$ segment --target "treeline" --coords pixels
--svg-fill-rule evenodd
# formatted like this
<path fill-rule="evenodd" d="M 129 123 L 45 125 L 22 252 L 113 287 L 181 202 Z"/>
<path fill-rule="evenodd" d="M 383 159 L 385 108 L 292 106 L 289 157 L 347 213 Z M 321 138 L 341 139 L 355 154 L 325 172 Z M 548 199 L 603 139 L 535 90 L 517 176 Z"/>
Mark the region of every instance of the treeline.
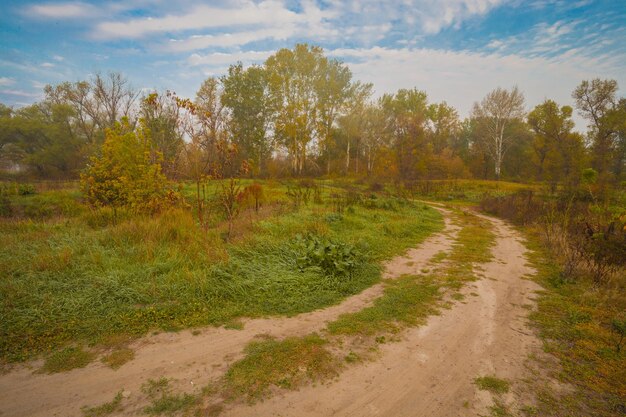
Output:
<path fill-rule="evenodd" d="M 293 49 L 281 49 L 260 65 L 245 67 L 240 63 L 231 66 L 225 76 L 205 79 L 193 100 L 179 97 L 171 91 L 143 93 L 132 89 L 122 74 L 97 75 L 89 81 L 67 82 L 45 88 L 45 98 L 40 102 L 17 110 L 0 104 L 0 164 L 4 171 L 41 178 L 77 178 L 93 156 L 99 155 L 107 130 L 121 123 L 129 129 L 140 129 L 154 160 L 159 160 L 165 175 L 173 179 L 188 179 L 234 172 L 256 177 L 344 175 L 406 180 L 461 178 L 536 180 L 554 184 L 577 185 L 584 169 L 592 168 L 602 183 L 614 183 L 625 180 L 626 142 L 626 99 L 617 96 L 618 86 L 615 80 L 583 81 L 572 94 L 578 111 L 590 122 L 585 136 L 574 131 L 573 108 L 547 100 L 526 113 L 524 95 L 515 87 L 510 90 L 497 88 L 475 104 L 469 117 L 462 120 L 456 110 L 445 102 L 430 103 L 425 92 L 415 89 L 404 89 L 372 100 L 372 85 L 354 80 L 350 69 L 340 61 L 326 57 L 321 48 L 300 43 Z"/>

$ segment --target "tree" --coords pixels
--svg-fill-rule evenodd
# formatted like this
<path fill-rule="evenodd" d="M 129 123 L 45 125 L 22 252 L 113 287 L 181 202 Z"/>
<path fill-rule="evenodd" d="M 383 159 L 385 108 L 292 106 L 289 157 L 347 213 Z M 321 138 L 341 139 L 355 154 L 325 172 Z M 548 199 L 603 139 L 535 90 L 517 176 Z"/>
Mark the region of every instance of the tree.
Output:
<path fill-rule="evenodd" d="M 471 117 L 476 121 L 484 136 L 485 148 L 493 160 L 495 165 L 495 175 L 498 180 L 501 174 L 503 160 L 513 138 L 506 130 L 513 120 L 518 120 L 523 118 L 524 114 L 524 96 L 516 86 L 510 91 L 500 88 L 498 88 L 489 93 L 480 103 L 475 103 L 473 107 Z"/>
<path fill-rule="evenodd" d="M 0 146 L 3 152 L 3 159 L 12 161 L 28 167 L 31 173 L 41 178 L 71 178 L 76 176 L 84 161 L 84 143 L 77 134 L 71 121 L 74 113 L 70 106 L 44 101 L 9 113 L 5 111 L 5 115 L 0 118 Z"/>
<path fill-rule="evenodd" d="M 364 109 L 364 121 L 365 123 L 363 135 L 363 144 L 365 148 L 366 158 L 366 165 L 367 175 L 371 176 L 374 171 L 377 158 L 380 150 L 385 144 L 385 116 L 383 111 L 378 105 L 370 104 Z"/>
<path fill-rule="evenodd" d="M 47 101 L 57 104 L 63 104 L 71 106 L 74 110 L 75 124 L 88 143 L 95 145 L 99 145 L 104 137 L 104 129 L 113 127 L 125 116 L 133 125 L 134 106 L 138 93 L 130 87 L 129 81 L 119 72 L 109 72 L 106 77 L 100 74 L 96 74 L 91 81 L 80 81 L 73 83 L 65 82 L 55 86 L 47 85 L 44 89 Z"/>
<path fill-rule="evenodd" d="M 291 160 L 292 173 L 298 175 L 302 174 L 305 166 L 308 145 L 314 137 L 319 123 L 317 113 L 319 109 L 319 98 L 316 88 L 318 86 L 321 70 L 326 64 L 322 49 L 314 46 L 310 47 L 305 44 L 297 44 L 293 50 L 282 49 L 267 59 L 265 63 L 268 79 L 270 105 L 273 111 L 273 126 L 274 134 L 278 142 L 284 145 L 288 152 Z"/>
<path fill-rule="evenodd" d="M 177 104 L 174 95 L 169 91 L 165 94 L 152 93 L 142 98 L 140 108 L 140 116 L 143 121 L 144 128 L 149 130 L 150 145 L 152 158 L 155 160 L 162 156 L 162 165 L 164 173 L 170 178 L 178 175 L 178 162 L 184 146 L 183 135 L 179 127 L 180 109 Z"/>
<path fill-rule="evenodd" d="M 220 79 L 224 89 L 221 99 L 223 104 L 230 112 L 230 120 L 229 127 L 233 141 L 237 146 L 240 159 L 249 159 L 254 161 L 254 173 L 259 174 L 265 170 L 266 160 L 271 154 L 272 148 L 267 136 L 270 112 L 267 93 L 268 95 L 267 77 L 264 68 L 258 66 L 254 66 L 244 69 L 241 63 L 229 67 L 228 74 Z"/>
<path fill-rule="evenodd" d="M 324 148 L 326 155 L 327 174 L 330 174 L 331 149 L 333 140 L 332 135 L 334 124 L 337 119 L 341 114 L 350 99 L 363 101 L 364 98 L 368 98 L 371 93 L 372 85 L 358 83 L 354 85 L 351 84 L 352 74 L 348 67 L 336 60 L 332 60 L 325 59 L 321 61 L 320 72 L 315 88 L 318 97 L 317 104 L 317 110 L 318 120 L 316 128 L 320 141 Z"/>
<path fill-rule="evenodd" d="M 367 102 L 371 95 L 372 84 L 364 84 L 357 82 L 352 85 L 346 96 L 348 102 L 346 105 L 346 114 L 339 119 L 339 125 L 345 141 L 345 173 L 349 174 L 351 151 L 351 145 L 354 144 L 355 158 L 355 173 L 358 174 L 359 168 L 359 156 L 361 143 L 366 134 L 367 122 Z"/>
<path fill-rule="evenodd" d="M 602 185 L 607 181 L 612 169 L 613 162 L 616 157 L 622 157 L 616 155 L 617 133 L 619 122 L 614 116 L 617 106 L 616 94 L 618 87 L 616 80 L 607 80 L 595 79 L 590 82 L 585 80 L 573 91 L 572 96 L 581 115 L 589 121 L 589 130 L 588 135 L 591 140 L 592 158 L 592 165 L 599 175 L 599 181 Z"/>
<path fill-rule="evenodd" d="M 572 132 L 575 123 L 571 120 L 573 109 L 569 106 L 559 107 L 555 101 L 547 100 L 536 106 L 528 115 L 528 123 L 534 133 L 532 144 L 537 171 L 538 180 L 546 180 L 553 184 L 553 188 L 562 181 L 574 182 L 580 171 L 579 161 L 582 155 L 582 144 L 580 136 Z"/>
<path fill-rule="evenodd" d="M 97 122 L 101 128 L 110 128 L 123 118 L 131 120 L 131 113 L 138 94 L 130 85 L 128 80 L 119 72 L 109 72 L 106 77 L 98 73 L 95 76 L 92 81 L 93 97 L 96 103 L 97 109 Z"/>
<path fill-rule="evenodd" d="M 433 147 L 434 154 L 441 154 L 445 148 L 449 147 L 453 139 L 459 132 L 460 126 L 460 122 L 458 114 L 456 110 L 445 102 L 429 105 L 427 109 L 428 122 L 429 140 Z"/>
<path fill-rule="evenodd" d="M 155 212 L 177 201 L 179 195 L 172 191 L 166 178 L 161 171 L 160 161 L 152 161 L 150 155 L 150 143 L 149 132 L 140 120 L 140 126 L 134 130 L 126 118 L 121 120 L 115 127 L 106 131 L 106 136 L 102 148 L 101 156 L 92 158 L 89 165 L 81 177 L 81 186 L 88 202 L 95 207 L 109 206 L 116 210 L 121 207 L 125 207 L 137 212 Z"/>
<path fill-rule="evenodd" d="M 426 92 L 415 89 L 401 89 L 394 95 L 385 94 L 380 100 L 380 104 L 385 114 L 386 122 L 386 129 L 392 141 L 391 145 L 395 150 L 398 171 L 402 179 L 415 179 L 425 174 L 427 160 L 426 131 L 427 109 L 427 97 Z"/>

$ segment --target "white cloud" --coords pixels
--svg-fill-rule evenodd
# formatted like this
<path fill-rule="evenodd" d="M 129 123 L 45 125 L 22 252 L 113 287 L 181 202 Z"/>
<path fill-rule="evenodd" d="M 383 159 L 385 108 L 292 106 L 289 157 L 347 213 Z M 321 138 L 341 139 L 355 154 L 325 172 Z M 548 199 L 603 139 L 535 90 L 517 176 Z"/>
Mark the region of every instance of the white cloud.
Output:
<path fill-rule="evenodd" d="M 41 64 L 41 67 L 46 68 L 51 68 L 55 66 L 55 64 L 49 62 L 45 62 Z"/>
<path fill-rule="evenodd" d="M 38 98 L 42 96 L 42 94 L 40 93 L 33 93 L 27 92 L 20 90 L 4 89 L 6 90 L 0 90 L 0 94 L 7 95 L 22 97 L 33 98 Z"/>
<path fill-rule="evenodd" d="M 269 28 L 252 31 L 246 31 L 213 35 L 196 35 L 181 40 L 171 39 L 168 44 L 164 46 L 165 50 L 176 52 L 190 51 L 212 47 L 220 47 L 224 48 L 245 45 L 252 42 L 266 39 L 281 40 L 285 40 L 293 36 L 296 32 L 296 27 L 293 25 L 286 25 L 282 27 Z"/>
<path fill-rule="evenodd" d="M 517 84 L 525 94 L 528 106 L 533 106 L 550 97 L 560 103 L 572 105 L 571 93 L 582 80 L 598 77 L 616 79 L 620 85 L 626 86 L 626 60 L 604 56 L 592 57 L 584 55 L 578 50 L 551 58 L 541 57 L 530 58 L 517 55 L 484 54 L 466 51 L 450 51 L 427 49 L 392 49 L 375 47 L 366 49 L 338 49 L 327 51 L 329 55 L 343 59 L 353 71 L 356 79 L 373 83 L 378 95 L 387 92 L 394 92 L 401 88 L 418 88 L 427 92 L 431 101 L 446 101 L 458 109 L 461 115 L 467 116 L 473 103 L 479 100 L 495 87 L 509 88 Z M 576 117 L 577 127 L 582 130 L 585 125 L 581 119 Z"/>
<path fill-rule="evenodd" d="M 276 51 L 247 51 L 245 52 L 221 53 L 217 52 L 203 55 L 199 54 L 192 54 L 188 60 L 189 65 L 194 66 L 201 66 L 214 68 L 217 67 L 226 67 L 239 61 L 245 64 L 256 63 L 262 62 Z"/>
<path fill-rule="evenodd" d="M 13 85 L 15 82 L 15 80 L 11 78 L 5 77 L 0 77 L 0 86 L 6 87 L 7 86 Z"/>
<path fill-rule="evenodd" d="M 208 6 L 197 6 L 187 14 L 169 15 L 162 17 L 151 17 L 121 21 L 104 22 L 97 25 L 94 36 L 101 38 L 139 38 L 153 33 L 170 32 L 249 25 L 268 25 L 275 26 L 285 24 L 305 23 L 306 18 L 303 14 L 299 14 L 286 8 L 282 2 L 274 0 L 266 0 L 257 4 L 251 1 L 247 1 L 238 7 L 223 8 Z"/>
<path fill-rule="evenodd" d="M 56 61 L 60 62 L 64 61 L 64 57 L 59 55 L 53 55 L 54 56 L 52 58 Z"/>
<path fill-rule="evenodd" d="M 25 11 L 26 15 L 43 18 L 65 19 L 92 16 L 95 12 L 96 9 L 92 6 L 84 3 L 76 2 L 65 2 L 67 3 L 45 4 L 35 5 L 28 7 Z"/>

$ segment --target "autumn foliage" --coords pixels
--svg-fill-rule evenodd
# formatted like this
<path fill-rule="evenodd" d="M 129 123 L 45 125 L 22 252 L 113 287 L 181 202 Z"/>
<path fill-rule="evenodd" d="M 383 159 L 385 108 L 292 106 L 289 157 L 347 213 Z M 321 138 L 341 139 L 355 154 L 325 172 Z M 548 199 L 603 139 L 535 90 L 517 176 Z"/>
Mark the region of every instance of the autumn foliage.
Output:
<path fill-rule="evenodd" d="M 85 196 L 89 204 L 95 207 L 109 206 L 115 208 L 124 207 L 136 212 L 155 212 L 174 204 L 179 200 L 179 194 L 173 190 L 171 185 L 161 171 L 161 165 L 162 157 L 160 153 L 150 152 L 149 130 L 145 128 L 141 122 L 139 128 L 133 129 L 126 118 L 122 122 L 107 130 L 105 140 L 102 147 L 101 155 L 92 157 L 90 163 L 85 171 L 81 176 L 81 185 Z"/>

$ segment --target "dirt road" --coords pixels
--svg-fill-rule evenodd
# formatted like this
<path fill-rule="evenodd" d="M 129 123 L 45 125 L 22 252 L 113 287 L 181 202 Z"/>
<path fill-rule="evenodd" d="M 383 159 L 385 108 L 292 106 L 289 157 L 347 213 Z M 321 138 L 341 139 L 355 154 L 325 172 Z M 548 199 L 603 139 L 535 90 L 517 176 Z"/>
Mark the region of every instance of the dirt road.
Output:
<path fill-rule="evenodd" d="M 485 277 L 465 287 L 465 301 L 459 302 L 440 316 L 431 317 L 425 327 L 407 330 L 401 342 L 381 345 L 381 359 L 349 368 L 330 384 L 306 387 L 294 392 L 287 392 L 251 407 L 244 404 L 229 406 L 222 415 L 241 416 L 460 416 L 482 414 L 492 402 L 488 394 L 476 390 L 472 382 L 478 376 L 490 374 L 515 381 L 524 374 L 523 361 L 538 342 L 526 329 L 525 318 L 535 284 L 521 278 L 532 271 L 525 266 L 524 247 L 515 231 L 498 220 L 492 219 L 497 235 L 493 261 L 483 265 Z M 292 317 L 247 320 L 243 330 L 206 328 L 197 336 L 188 331 L 147 337 L 134 344 L 136 358 L 115 372 L 97 361 L 83 369 L 52 375 L 34 374 L 32 368 L 22 367 L 0 377 L 0 416 L 81 416 L 81 406 L 93 406 L 109 401 L 122 389 L 129 393 L 122 415 L 137 415 L 147 403 L 140 393 L 141 384 L 150 378 L 168 377 L 176 381 L 175 390 L 190 392 L 223 374 L 230 363 L 240 357 L 243 347 L 258 334 L 269 334 L 278 338 L 306 334 L 323 329 L 326 323 L 343 313 L 361 310 L 383 292 L 380 283 L 330 308 Z M 394 259 L 386 265 L 385 279 L 390 279 L 406 273 L 416 273 L 427 266 L 434 255 L 450 250 L 458 229 L 446 214 L 446 228 L 403 256 Z M 510 394 L 507 399 L 510 404 L 519 401 L 518 396 Z"/>
<path fill-rule="evenodd" d="M 288 392 L 252 407 L 240 405 L 223 414 L 230 416 L 447 416 L 473 416 L 487 414 L 487 407 L 493 404 L 489 393 L 477 390 L 472 381 L 477 377 L 490 374 L 515 382 L 525 374 L 524 361 L 532 350 L 538 348 L 538 341 L 526 328 L 525 319 L 533 291 L 539 288 L 533 282 L 523 279 L 523 275 L 534 272 L 525 265 L 525 249 L 516 232 L 501 221 L 490 219 L 494 224 L 497 235 L 493 261 L 484 265 L 484 278 L 464 288 L 465 300 L 439 316 L 431 317 L 426 326 L 409 330 L 401 342 L 382 346 L 382 354 L 379 360 L 350 368 L 340 376 L 339 380 L 326 385 L 310 386 L 295 392 Z M 513 384 L 513 392 L 504 399 L 513 409 L 522 404 Z"/>

